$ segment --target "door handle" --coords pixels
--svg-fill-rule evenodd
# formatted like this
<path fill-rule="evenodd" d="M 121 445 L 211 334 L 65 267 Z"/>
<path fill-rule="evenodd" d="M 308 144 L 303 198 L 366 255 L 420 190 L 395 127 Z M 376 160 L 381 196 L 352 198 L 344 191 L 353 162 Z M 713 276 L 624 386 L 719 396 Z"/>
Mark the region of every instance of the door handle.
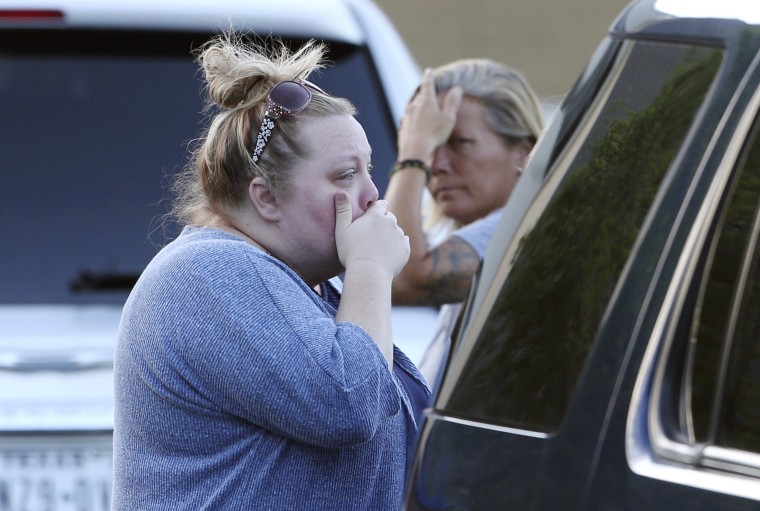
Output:
<path fill-rule="evenodd" d="M 47 371 L 68 372 L 109 368 L 113 366 L 113 351 L 105 349 L 91 349 L 84 350 L 61 352 L 37 353 L 16 351 L 0 352 L 0 371 L 9 371 L 28 372 Z"/>

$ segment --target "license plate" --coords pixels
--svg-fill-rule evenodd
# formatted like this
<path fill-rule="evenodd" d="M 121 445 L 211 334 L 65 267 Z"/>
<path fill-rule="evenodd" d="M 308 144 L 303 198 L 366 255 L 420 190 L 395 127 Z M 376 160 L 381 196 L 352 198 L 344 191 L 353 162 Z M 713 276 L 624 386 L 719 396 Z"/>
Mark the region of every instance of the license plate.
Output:
<path fill-rule="evenodd" d="M 107 511 L 110 507 L 112 472 L 112 452 L 110 442 L 58 442 L 47 440 L 32 444 L 27 442 L 18 445 L 4 440 L 0 445 L 0 511 Z"/>

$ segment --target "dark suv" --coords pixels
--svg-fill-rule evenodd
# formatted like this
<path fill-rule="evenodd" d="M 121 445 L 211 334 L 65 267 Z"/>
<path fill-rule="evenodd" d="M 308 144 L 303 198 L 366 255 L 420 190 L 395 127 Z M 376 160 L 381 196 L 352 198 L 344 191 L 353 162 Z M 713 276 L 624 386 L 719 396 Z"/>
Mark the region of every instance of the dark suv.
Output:
<path fill-rule="evenodd" d="M 406 506 L 407 510 L 716 510 L 760 510 L 760 17 L 754 2 L 633 1 L 614 24 L 549 125 L 511 201 L 471 291 L 454 339 L 455 343 L 433 408 L 428 411 L 416 456 Z"/>

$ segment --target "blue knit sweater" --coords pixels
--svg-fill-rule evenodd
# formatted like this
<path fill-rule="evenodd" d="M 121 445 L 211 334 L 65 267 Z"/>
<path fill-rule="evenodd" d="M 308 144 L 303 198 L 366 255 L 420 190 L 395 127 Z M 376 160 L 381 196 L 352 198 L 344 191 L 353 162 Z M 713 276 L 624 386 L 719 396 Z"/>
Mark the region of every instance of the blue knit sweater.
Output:
<path fill-rule="evenodd" d="M 120 328 L 115 367 L 114 511 L 161 510 L 396 510 L 401 504 L 407 461 L 417 431 L 410 398 L 397 374 L 389 372 L 383 356 L 369 335 L 353 323 L 334 323 L 335 307 L 315 294 L 289 267 L 233 236 L 217 230 L 187 227 L 177 239 L 165 247 L 149 264 L 126 303 Z M 413 391 L 429 393 L 414 365 L 396 348 L 394 371 L 404 371 L 418 387 Z"/>

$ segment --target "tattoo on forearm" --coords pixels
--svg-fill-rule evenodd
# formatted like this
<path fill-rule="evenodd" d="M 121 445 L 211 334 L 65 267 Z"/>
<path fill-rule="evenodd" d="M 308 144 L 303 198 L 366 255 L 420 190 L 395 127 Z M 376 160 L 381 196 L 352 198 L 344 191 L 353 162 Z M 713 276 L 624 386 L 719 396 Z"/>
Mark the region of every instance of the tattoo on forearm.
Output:
<path fill-rule="evenodd" d="M 432 265 L 429 277 L 430 285 L 427 290 L 429 303 L 438 304 L 462 302 L 471 285 L 472 279 L 478 268 L 480 260 L 470 245 L 455 236 L 454 235 L 432 250 L 430 254 Z"/>

